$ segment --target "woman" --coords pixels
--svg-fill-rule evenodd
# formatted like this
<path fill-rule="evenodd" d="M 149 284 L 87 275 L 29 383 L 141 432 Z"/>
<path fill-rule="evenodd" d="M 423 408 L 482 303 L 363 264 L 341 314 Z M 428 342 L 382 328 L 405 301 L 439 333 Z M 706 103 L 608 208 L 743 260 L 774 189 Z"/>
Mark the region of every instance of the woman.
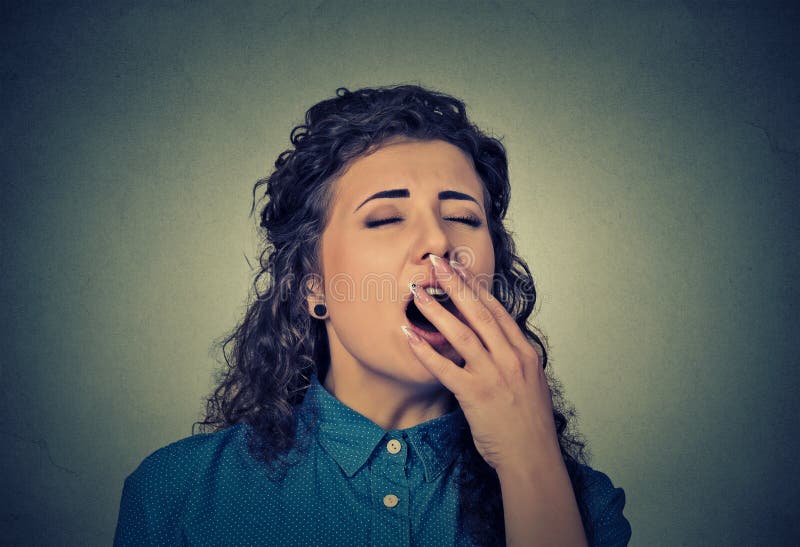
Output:
<path fill-rule="evenodd" d="M 535 304 L 534 280 L 502 223 L 509 203 L 509 184 L 504 146 L 468 121 L 462 101 L 416 85 L 354 90 L 338 89 L 335 97 L 312 106 L 290 136 L 293 147 L 278 156 L 273 174 L 255 184 L 254 193 L 265 185 L 267 201 L 260 214 L 265 244 L 251 302 L 241 323 L 221 344 L 228 365 L 208 403 L 203 432 L 151 453 L 125 481 L 115 544 L 414 545 L 626 545 L 632 532 L 622 512 L 626 496 L 604 474 L 585 465 L 584 445 L 567 426 L 571 417 L 556 379 L 545 373 L 548 355 L 541 338 L 526 324 Z"/>

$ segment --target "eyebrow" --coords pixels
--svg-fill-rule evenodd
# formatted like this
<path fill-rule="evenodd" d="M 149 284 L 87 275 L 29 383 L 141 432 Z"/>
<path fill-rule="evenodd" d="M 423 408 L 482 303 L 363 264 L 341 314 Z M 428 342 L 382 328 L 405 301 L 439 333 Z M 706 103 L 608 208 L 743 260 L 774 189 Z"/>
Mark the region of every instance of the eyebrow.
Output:
<path fill-rule="evenodd" d="M 370 200 L 381 198 L 410 198 L 410 193 L 408 189 L 392 189 L 378 192 L 365 199 L 353 212 L 355 213 L 358 209 Z M 451 199 L 472 201 L 479 205 L 478 201 L 473 197 L 464 193 L 452 190 L 438 192 L 438 200 L 444 200 Z"/>

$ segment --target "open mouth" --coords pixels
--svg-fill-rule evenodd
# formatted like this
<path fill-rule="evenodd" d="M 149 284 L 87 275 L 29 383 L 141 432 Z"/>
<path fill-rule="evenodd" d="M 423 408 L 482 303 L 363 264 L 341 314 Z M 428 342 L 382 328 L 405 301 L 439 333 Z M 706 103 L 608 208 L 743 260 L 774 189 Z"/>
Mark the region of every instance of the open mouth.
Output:
<path fill-rule="evenodd" d="M 429 332 L 439 332 L 437 328 L 427 319 L 417 307 L 413 298 L 408 304 L 405 311 L 406 316 L 412 324 L 422 330 Z M 462 317 L 460 312 L 447 294 L 437 294 L 428 293 L 439 302 L 446 309 L 458 318 L 463 321 Z"/>

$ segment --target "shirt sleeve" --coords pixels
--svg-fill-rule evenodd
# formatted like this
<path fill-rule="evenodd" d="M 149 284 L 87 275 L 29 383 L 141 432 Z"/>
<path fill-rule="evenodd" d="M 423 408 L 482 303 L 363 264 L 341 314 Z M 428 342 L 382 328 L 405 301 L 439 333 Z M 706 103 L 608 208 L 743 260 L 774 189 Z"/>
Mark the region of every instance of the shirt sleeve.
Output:
<path fill-rule="evenodd" d="M 198 454 L 192 450 L 193 441 L 182 441 L 160 449 L 149 456 L 125 479 L 123 488 L 114 540 L 114 546 L 151 545 L 179 545 L 182 541 L 182 520 L 195 472 L 194 460 L 199 459 Z"/>
<path fill-rule="evenodd" d="M 631 525 L 623 514 L 626 498 L 624 490 L 619 487 L 615 487 L 607 475 L 603 473 L 584 466 L 586 477 L 584 496 L 591 523 L 587 532 L 590 547 L 623 547 L 628 545 L 632 534 Z"/>
<path fill-rule="evenodd" d="M 153 545 L 153 539 L 150 534 L 145 507 L 140 490 L 129 476 L 124 483 L 122 495 L 120 503 L 118 519 L 114 537 L 114 546 Z"/>

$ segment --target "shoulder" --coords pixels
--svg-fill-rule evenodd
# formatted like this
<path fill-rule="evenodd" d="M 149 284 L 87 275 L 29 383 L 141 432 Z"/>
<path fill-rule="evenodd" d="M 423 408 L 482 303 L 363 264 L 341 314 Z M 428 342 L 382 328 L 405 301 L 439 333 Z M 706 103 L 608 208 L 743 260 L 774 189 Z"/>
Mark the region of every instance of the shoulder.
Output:
<path fill-rule="evenodd" d="M 608 546 L 627 545 L 631 536 L 631 527 L 629 522 L 623 514 L 626 498 L 624 489 L 612 482 L 608 475 L 587 465 L 580 464 L 583 481 L 580 494 L 589 520 L 589 528 L 587 532 L 590 546 Z"/>
<path fill-rule="evenodd" d="M 239 424 L 214 433 L 196 434 L 171 443 L 156 450 L 147 456 L 128 477 L 128 481 L 138 483 L 156 483 L 162 486 L 170 484 L 176 486 L 190 482 L 195 479 L 218 459 L 234 454 L 241 444 L 246 426 Z"/>
<path fill-rule="evenodd" d="M 584 464 L 579 464 L 582 477 L 582 487 L 584 494 L 588 496 L 594 503 L 600 503 L 599 499 L 607 496 L 611 494 L 616 490 L 623 490 L 615 486 L 607 474 Z"/>
<path fill-rule="evenodd" d="M 246 465 L 241 449 L 245 440 L 246 426 L 240 424 L 215 433 L 199 434 L 184 438 L 157 449 L 146 457 L 124 481 L 114 545 L 125 545 L 161 543 L 168 544 L 181 543 L 178 536 L 179 524 L 192 492 L 203 484 L 214 480 L 214 475 L 220 467 Z"/>

